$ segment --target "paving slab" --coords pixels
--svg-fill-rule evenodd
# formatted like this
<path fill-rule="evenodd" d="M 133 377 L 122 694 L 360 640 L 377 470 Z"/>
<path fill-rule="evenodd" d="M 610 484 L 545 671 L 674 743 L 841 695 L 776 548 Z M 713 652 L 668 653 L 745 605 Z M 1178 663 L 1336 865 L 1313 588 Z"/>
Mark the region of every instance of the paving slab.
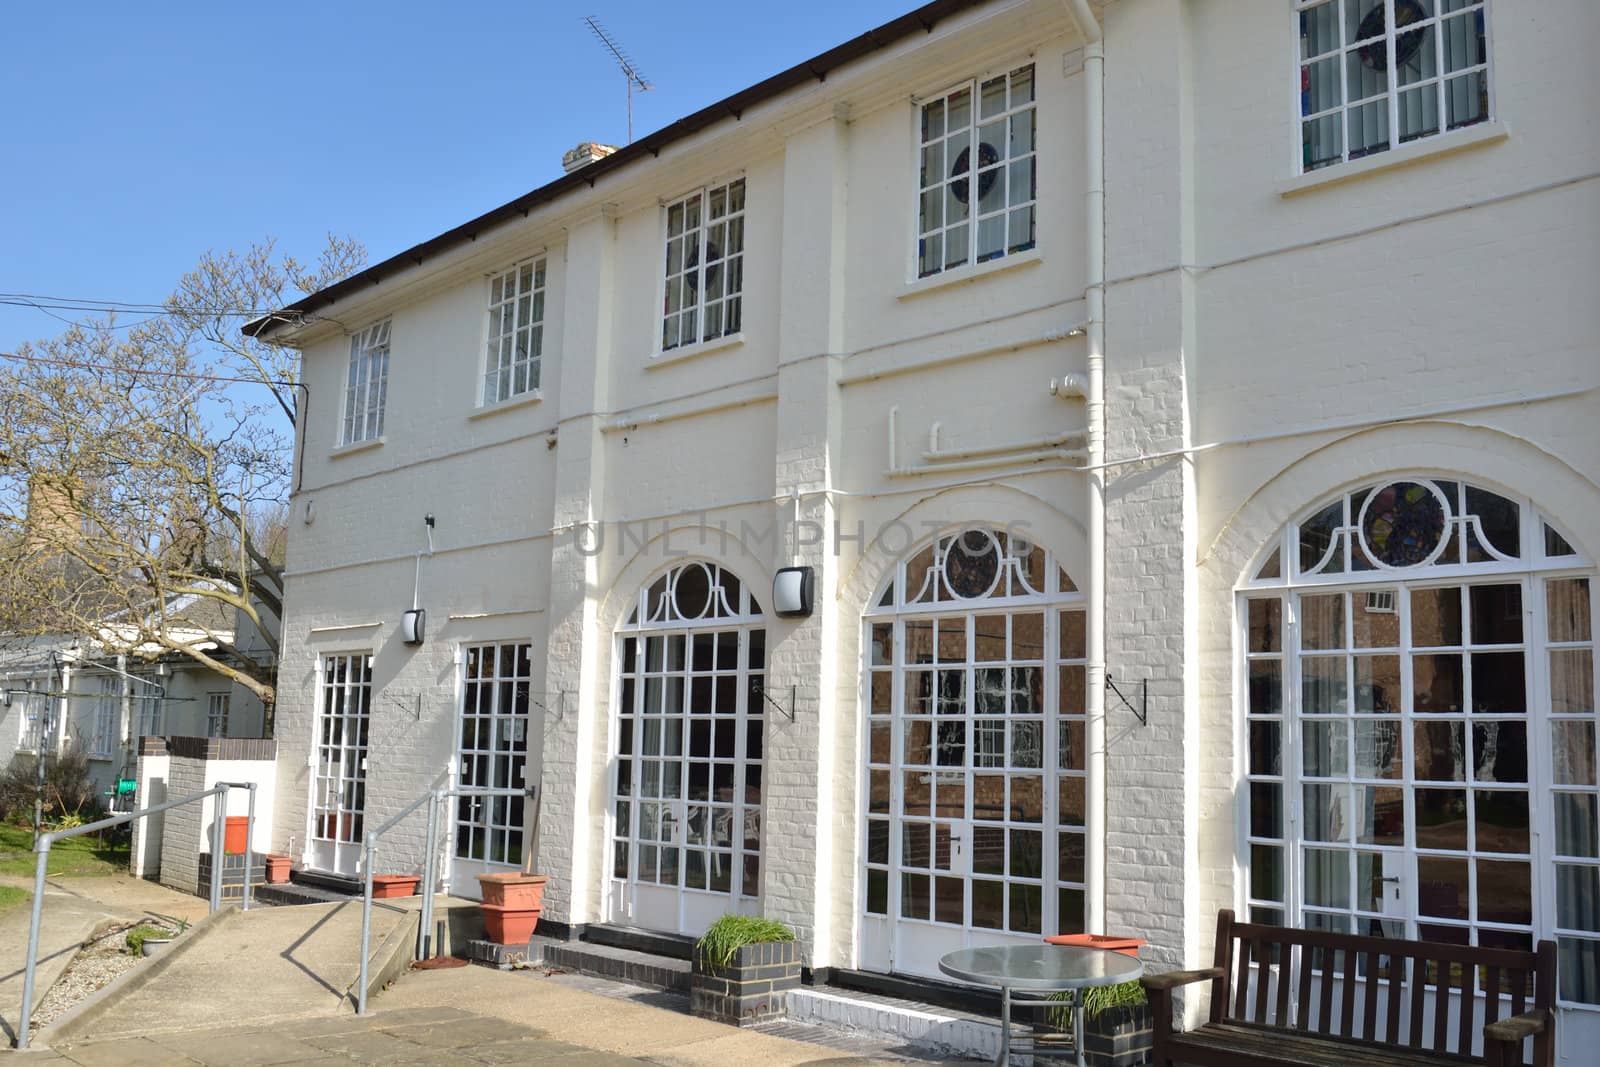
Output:
<path fill-rule="evenodd" d="M 225 1063 L 245 1067 L 250 1067 L 311 1061 L 326 1056 L 326 1051 L 300 1039 L 275 1031 L 227 1032 L 202 1031 L 159 1035 L 144 1039 L 171 1050 L 175 1054 L 205 1063 Z"/>

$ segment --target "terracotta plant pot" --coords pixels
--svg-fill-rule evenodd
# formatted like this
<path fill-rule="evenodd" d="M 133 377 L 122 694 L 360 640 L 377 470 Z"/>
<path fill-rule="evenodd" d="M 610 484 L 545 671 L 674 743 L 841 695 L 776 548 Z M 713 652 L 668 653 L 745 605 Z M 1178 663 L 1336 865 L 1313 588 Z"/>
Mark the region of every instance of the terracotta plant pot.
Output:
<path fill-rule="evenodd" d="M 415 894 L 420 880 L 420 875 L 374 874 L 372 879 L 374 899 L 385 899 L 411 896 Z"/>
<path fill-rule="evenodd" d="M 244 854 L 248 845 L 249 821 L 248 817 L 225 817 L 224 850 L 225 854 Z"/>
<path fill-rule="evenodd" d="M 291 857 L 287 855 L 270 854 L 264 857 L 266 872 L 266 881 L 270 884 L 282 884 L 290 881 L 291 869 Z"/>
<path fill-rule="evenodd" d="M 504 945 L 526 945 L 536 928 L 542 908 L 514 908 L 485 903 L 479 906 L 489 941 Z"/>
<path fill-rule="evenodd" d="M 503 908 L 539 911 L 542 907 L 542 894 L 549 876 L 511 872 L 478 875 L 483 904 Z"/>

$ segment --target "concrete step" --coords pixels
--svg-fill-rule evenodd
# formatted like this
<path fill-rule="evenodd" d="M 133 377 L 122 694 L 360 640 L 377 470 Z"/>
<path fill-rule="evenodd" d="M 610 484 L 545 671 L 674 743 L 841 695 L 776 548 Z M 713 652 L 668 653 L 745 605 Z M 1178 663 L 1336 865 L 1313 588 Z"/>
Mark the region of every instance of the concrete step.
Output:
<path fill-rule="evenodd" d="M 589 924 L 583 928 L 582 942 L 636 951 L 681 960 L 692 960 L 696 938 L 612 924 Z"/>
<path fill-rule="evenodd" d="M 789 993 L 789 1023 L 823 1027 L 881 1041 L 902 1044 L 939 1057 L 983 1059 L 991 1062 L 998 1056 L 1000 1031 L 996 1016 L 967 1012 L 951 1008 L 831 986 L 803 986 Z"/>
<path fill-rule="evenodd" d="M 625 982 L 635 985 L 688 994 L 691 966 L 688 960 L 596 943 L 560 941 L 535 935 L 529 943 L 528 960 L 530 964 Z"/>
<path fill-rule="evenodd" d="M 351 899 L 348 894 L 292 881 L 287 883 L 267 884 L 254 887 L 252 893 L 253 901 L 266 905 L 279 906 L 331 903 Z"/>

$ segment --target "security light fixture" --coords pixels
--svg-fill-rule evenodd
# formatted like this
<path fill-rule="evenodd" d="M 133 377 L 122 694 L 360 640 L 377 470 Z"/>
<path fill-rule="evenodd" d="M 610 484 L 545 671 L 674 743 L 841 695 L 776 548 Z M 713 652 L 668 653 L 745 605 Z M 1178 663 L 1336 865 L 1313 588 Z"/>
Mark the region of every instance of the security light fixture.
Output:
<path fill-rule="evenodd" d="M 420 607 L 420 575 L 423 552 L 419 551 L 416 555 L 412 607 L 403 612 L 400 626 L 402 642 L 409 646 L 417 646 L 423 644 L 425 637 L 425 610 Z M 436 521 L 433 513 L 427 513 L 424 518 L 427 543 L 426 554 L 431 557 L 434 551 L 433 536 Z"/>
<path fill-rule="evenodd" d="M 401 639 L 404 644 L 413 646 L 423 644 L 425 637 L 425 610 L 419 607 L 414 607 L 403 612 L 400 625 Z"/>
<path fill-rule="evenodd" d="M 786 618 L 798 618 L 809 617 L 813 610 L 814 570 L 807 565 L 779 568 L 775 575 L 773 585 L 773 599 L 775 615 Z"/>

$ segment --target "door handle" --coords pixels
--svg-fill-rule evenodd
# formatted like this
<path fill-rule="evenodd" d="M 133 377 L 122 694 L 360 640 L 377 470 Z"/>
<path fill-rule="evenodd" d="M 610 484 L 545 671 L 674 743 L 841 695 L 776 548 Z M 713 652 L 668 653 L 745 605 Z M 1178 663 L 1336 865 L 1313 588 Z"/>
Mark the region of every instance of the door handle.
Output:
<path fill-rule="evenodd" d="M 1384 876 L 1379 878 L 1381 882 L 1399 884 L 1401 881 L 1401 876 Z"/>

